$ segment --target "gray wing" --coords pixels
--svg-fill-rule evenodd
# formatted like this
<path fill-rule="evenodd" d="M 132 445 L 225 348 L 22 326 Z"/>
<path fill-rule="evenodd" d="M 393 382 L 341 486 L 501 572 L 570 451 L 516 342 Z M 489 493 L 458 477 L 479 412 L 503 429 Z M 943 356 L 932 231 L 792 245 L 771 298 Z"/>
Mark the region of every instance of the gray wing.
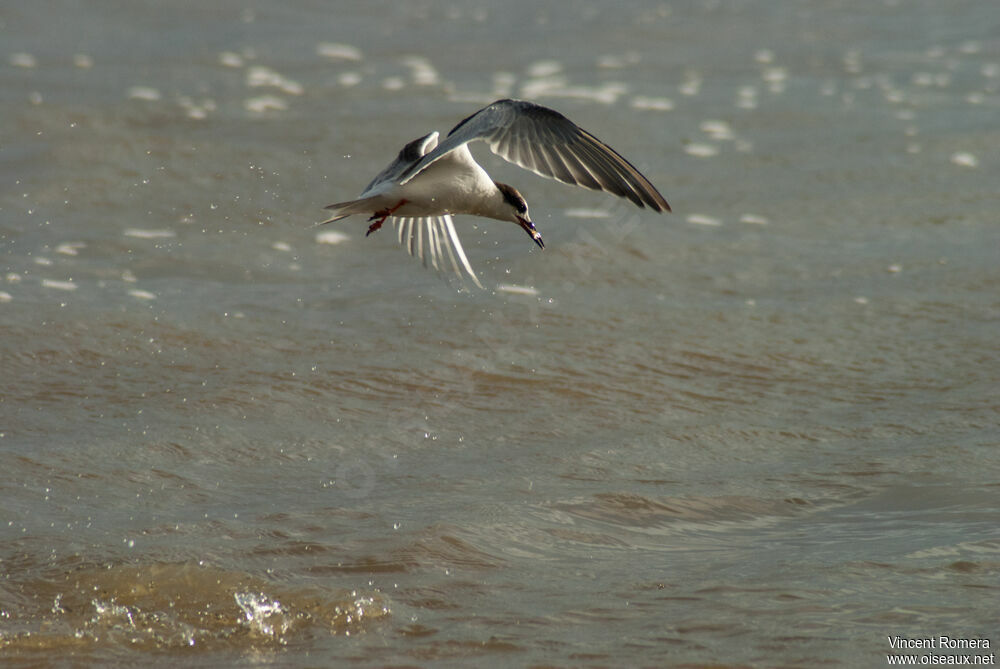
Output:
<path fill-rule="evenodd" d="M 506 99 L 493 103 L 460 122 L 437 147 L 403 170 L 399 183 L 406 183 L 429 165 L 457 147 L 475 140 L 486 140 L 492 151 L 504 159 L 545 177 L 595 190 L 601 190 L 629 200 L 640 207 L 648 206 L 656 211 L 670 211 L 670 205 L 651 183 L 630 163 L 614 150 L 558 112 L 530 102 Z"/>
<path fill-rule="evenodd" d="M 441 216 L 417 217 L 389 217 L 396 230 L 398 242 L 404 246 L 410 255 L 419 258 L 426 266 L 429 262 L 435 270 L 444 271 L 448 270 L 448 264 L 458 277 L 463 277 L 459 263 L 478 288 L 483 289 L 466 256 L 450 215 L 445 214 Z"/>
<path fill-rule="evenodd" d="M 411 168 L 427 154 L 437 146 L 439 133 L 435 131 L 410 142 L 403 147 L 396 158 L 371 181 L 362 192 L 361 198 L 366 196 L 376 187 L 386 182 L 396 183 L 404 173 Z"/>

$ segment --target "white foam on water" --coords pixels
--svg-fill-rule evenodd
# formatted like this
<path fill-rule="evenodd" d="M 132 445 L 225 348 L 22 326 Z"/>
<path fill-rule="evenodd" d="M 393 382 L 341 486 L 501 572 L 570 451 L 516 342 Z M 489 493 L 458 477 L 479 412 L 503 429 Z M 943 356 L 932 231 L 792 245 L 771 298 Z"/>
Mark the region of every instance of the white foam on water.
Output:
<path fill-rule="evenodd" d="M 741 86 L 737 92 L 737 98 L 736 107 L 743 109 L 754 109 L 758 106 L 757 95 L 757 90 L 755 86 Z"/>
<path fill-rule="evenodd" d="M 43 279 L 41 283 L 42 287 L 66 291 L 74 291 L 78 289 L 78 284 L 71 281 L 64 281 L 48 279 Z"/>
<path fill-rule="evenodd" d="M 351 238 L 346 234 L 336 230 L 325 230 L 316 234 L 315 239 L 316 243 L 323 244 L 339 244 L 349 240 Z"/>
<path fill-rule="evenodd" d="M 685 75 L 685 80 L 679 88 L 681 94 L 689 97 L 698 95 L 700 91 L 703 79 L 700 74 L 692 72 L 687 72 Z"/>
<path fill-rule="evenodd" d="M 564 214 L 568 217 L 574 218 L 597 219 L 610 217 L 610 213 L 607 211 L 599 209 L 583 208 L 573 208 L 564 210 Z"/>
<path fill-rule="evenodd" d="M 344 43 L 322 42 L 317 45 L 316 50 L 317 55 L 330 59 L 352 61 L 356 62 L 362 60 L 362 53 L 358 48 Z"/>
<path fill-rule="evenodd" d="M 31 54 L 22 52 L 10 54 L 9 62 L 12 66 L 26 68 L 33 68 L 37 66 L 37 59 Z"/>
<path fill-rule="evenodd" d="M 271 95 L 264 95 L 244 100 L 244 108 L 248 111 L 254 113 L 264 113 L 270 111 L 284 111 L 288 109 L 288 105 L 282 98 Z"/>
<path fill-rule="evenodd" d="M 614 104 L 627 90 L 627 86 L 619 82 L 608 82 L 599 86 L 568 86 L 559 78 L 552 80 L 532 80 L 525 83 L 522 87 L 522 95 L 528 99 L 547 96 L 551 97 L 570 98 L 602 103 L 603 104 Z"/>
<path fill-rule="evenodd" d="M 966 167 L 978 167 L 978 159 L 974 154 L 967 152 L 956 152 L 951 155 L 950 160 L 955 165 Z"/>
<path fill-rule="evenodd" d="M 630 104 L 633 108 L 646 110 L 661 111 L 672 111 L 675 107 L 674 103 L 670 98 L 660 97 L 637 96 L 632 99 Z"/>
<path fill-rule="evenodd" d="M 884 97 L 887 102 L 894 104 L 899 104 L 906 101 L 905 95 L 902 91 L 895 89 L 889 89 L 884 92 Z"/>
<path fill-rule="evenodd" d="M 982 49 L 982 43 L 974 40 L 968 40 L 959 45 L 959 52 L 969 55 L 981 53 Z"/>
<path fill-rule="evenodd" d="M 596 62 L 598 68 L 605 69 L 621 69 L 639 63 L 641 59 L 640 54 L 634 51 L 630 51 L 622 55 L 617 55 L 611 54 L 600 56 Z"/>
<path fill-rule="evenodd" d="M 762 77 L 768 85 L 768 90 L 773 93 L 780 93 L 784 91 L 788 76 L 787 69 L 783 67 L 769 67 L 762 72 Z"/>
<path fill-rule="evenodd" d="M 924 87 L 931 87 L 935 85 L 936 75 L 930 72 L 916 72 L 911 78 L 912 83 L 917 86 Z"/>
<path fill-rule="evenodd" d="M 701 131 L 709 135 L 712 139 L 719 140 L 731 140 L 735 138 L 734 134 L 731 127 L 727 122 L 719 120 L 707 120 L 700 123 L 699 127 Z"/>
<path fill-rule="evenodd" d="M 527 70 L 528 76 L 535 78 L 540 78 L 549 77 L 560 73 L 564 70 L 562 64 L 554 60 L 543 60 L 530 65 Z"/>
<path fill-rule="evenodd" d="M 718 148 L 712 145 L 703 143 L 691 143 L 684 146 L 684 151 L 688 154 L 697 157 L 712 157 L 718 155 L 719 151 Z"/>
<path fill-rule="evenodd" d="M 219 63 L 225 67 L 238 68 L 243 67 L 245 63 L 243 57 L 237 53 L 229 51 L 226 51 L 219 54 Z"/>
<path fill-rule="evenodd" d="M 382 87 L 387 90 L 393 91 L 402 90 L 405 86 L 405 82 L 402 77 L 396 76 L 386 77 L 382 82 Z"/>
<path fill-rule="evenodd" d="M 549 77 L 528 79 L 521 84 L 520 89 L 522 98 L 527 99 L 531 99 L 547 95 L 552 95 L 563 89 L 569 84 L 565 77 L 557 76 L 551 76 Z"/>
<path fill-rule="evenodd" d="M 539 291 L 534 287 L 515 284 L 499 284 L 497 287 L 497 291 L 513 294 L 535 296 L 539 295 Z"/>
<path fill-rule="evenodd" d="M 157 101 L 161 99 L 162 95 L 160 91 L 154 87 L 148 86 L 137 85 L 129 88 L 126 95 L 130 99 L 149 101 Z"/>
<path fill-rule="evenodd" d="M 769 49 L 760 49 L 754 53 L 754 59 L 757 63 L 764 64 L 768 64 L 773 63 L 775 59 L 775 55 L 773 51 Z"/>
<path fill-rule="evenodd" d="M 856 49 L 850 49 L 843 56 L 842 61 L 846 71 L 851 74 L 859 74 L 862 70 L 862 55 L 860 51 Z"/>
<path fill-rule="evenodd" d="M 207 99 L 197 102 L 185 95 L 178 99 L 178 104 L 185 110 L 187 117 L 197 120 L 202 120 L 206 118 L 210 112 L 214 112 L 217 107 L 215 101 L 211 99 Z"/>
<path fill-rule="evenodd" d="M 440 78 L 438 73 L 429 60 L 423 57 L 417 56 L 408 56 L 403 58 L 403 64 L 410 68 L 413 83 L 420 86 L 425 86 L 436 85 L 440 83 Z"/>
<path fill-rule="evenodd" d="M 706 215 L 700 214 L 691 214 L 685 220 L 690 224 L 709 226 L 721 226 L 722 224 L 720 219 Z"/>
<path fill-rule="evenodd" d="M 78 255 L 79 250 L 86 248 L 86 244 L 82 242 L 68 242 L 60 244 L 56 247 L 55 252 L 63 255 L 74 256 Z"/>
<path fill-rule="evenodd" d="M 129 228 L 124 231 L 124 236 L 143 239 L 163 239 L 176 237 L 176 233 L 172 230 L 160 229 L 145 229 Z"/>
<path fill-rule="evenodd" d="M 265 66 L 258 66 L 249 67 L 246 74 L 246 85 L 251 88 L 258 87 L 275 87 L 287 94 L 294 95 L 301 95 L 304 91 L 304 87 L 298 82 L 288 78 L 272 69 Z"/>
<path fill-rule="evenodd" d="M 338 77 L 338 82 L 341 86 L 348 87 L 354 86 L 360 83 L 363 79 L 362 74 L 352 71 L 341 73 Z"/>

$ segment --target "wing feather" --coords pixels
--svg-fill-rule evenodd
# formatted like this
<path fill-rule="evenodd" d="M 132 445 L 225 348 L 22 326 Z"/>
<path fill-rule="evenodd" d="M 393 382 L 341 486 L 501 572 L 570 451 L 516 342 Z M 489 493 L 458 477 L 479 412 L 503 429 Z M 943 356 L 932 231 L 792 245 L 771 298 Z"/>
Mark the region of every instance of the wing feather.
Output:
<path fill-rule="evenodd" d="M 396 182 L 406 170 L 410 169 L 437 146 L 439 133 L 435 131 L 408 143 L 402 148 L 396 158 L 374 178 L 362 192 L 362 199 L 383 184 Z"/>
<path fill-rule="evenodd" d="M 515 100 L 500 100 L 471 115 L 455 126 L 444 140 L 400 172 L 400 183 L 404 184 L 429 165 L 460 146 L 473 141 L 485 140 L 492 151 L 504 159 L 545 177 L 553 178 L 565 183 L 603 191 L 628 199 L 640 207 L 648 206 L 655 211 L 670 211 L 670 206 L 656 188 L 628 161 L 610 147 L 556 111 L 530 102 Z"/>
<path fill-rule="evenodd" d="M 469 276 L 478 288 L 483 288 L 464 251 L 450 215 L 421 217 L 389 217 L 396 231 L 397 241 L 405 248 L 410 255 L 418 259 L 426 266 L 430 264 L 435 270 L 443 271 L 447 268 L 444 259 L 447 254 L 452 269 L 459 278 L 463 277 L 462 270 Z"/>

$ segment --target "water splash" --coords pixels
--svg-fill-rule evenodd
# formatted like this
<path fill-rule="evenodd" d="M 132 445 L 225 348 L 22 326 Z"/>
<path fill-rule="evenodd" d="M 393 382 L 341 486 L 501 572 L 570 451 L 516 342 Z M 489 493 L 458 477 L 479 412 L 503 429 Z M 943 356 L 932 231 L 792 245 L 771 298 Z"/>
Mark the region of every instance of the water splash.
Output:
<path fill-rule="evenodd" d="M 233 595 L 237 605 L 243 611 L 245 618 L 244 623 L 255 633 L 280 641 L 282 636 L 292 627 L 292 620 L 289 616 L 289 612 L 284 609 L 279 601 L 271 598 L 261 592 L 238 592 Z"/>

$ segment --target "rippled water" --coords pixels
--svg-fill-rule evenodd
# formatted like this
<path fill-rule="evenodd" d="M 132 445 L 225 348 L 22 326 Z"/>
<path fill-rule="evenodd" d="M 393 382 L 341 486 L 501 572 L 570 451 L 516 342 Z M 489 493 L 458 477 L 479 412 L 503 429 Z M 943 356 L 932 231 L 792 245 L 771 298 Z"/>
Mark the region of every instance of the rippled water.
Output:
<path fill-rule="evenodd" d="M 889 635 L 1000 640 L 1000 403 L 1000 228 L 998 224 L 1000 49 L 993 6 L 983 2 L 747 2 L 507 5 L 468 2 L 341 6 L 324 3 L 26 3 L 0 11 L 0 375 L 0 657 L 18 667 L 54 664 L 462 666 L 885 666 Z M 407 256 L 385 232 L 366 238 L 360 217 L 316 230 L 324 205 L 353 197 L 403 144 L 503 95 L 530 98 L 562 111 L 627 156 L 663 191 L 676 213 L 663 217 L 507 166 L 478 147 L 487 170 L 523 191 L 547 246 L 542 253 L 514 226 L 460 216 L 455 222 L 488 290 L 461 290 Z"/>

